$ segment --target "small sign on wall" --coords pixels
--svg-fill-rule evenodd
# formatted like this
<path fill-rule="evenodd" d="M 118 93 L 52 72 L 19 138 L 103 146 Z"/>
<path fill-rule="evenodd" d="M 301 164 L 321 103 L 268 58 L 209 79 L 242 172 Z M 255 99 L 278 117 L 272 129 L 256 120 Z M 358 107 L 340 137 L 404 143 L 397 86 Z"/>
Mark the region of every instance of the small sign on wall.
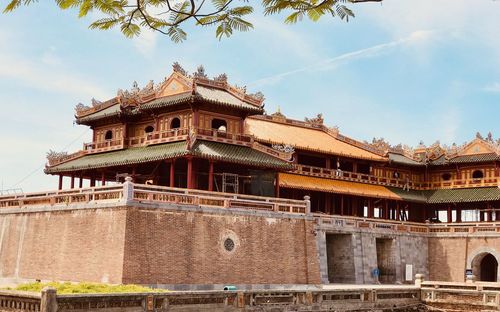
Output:
<path fill-rule="evenodd" d="M 413 265 L 411 264 L 406 264 L 405 279 L 407 281 L 413 281 Z"/>

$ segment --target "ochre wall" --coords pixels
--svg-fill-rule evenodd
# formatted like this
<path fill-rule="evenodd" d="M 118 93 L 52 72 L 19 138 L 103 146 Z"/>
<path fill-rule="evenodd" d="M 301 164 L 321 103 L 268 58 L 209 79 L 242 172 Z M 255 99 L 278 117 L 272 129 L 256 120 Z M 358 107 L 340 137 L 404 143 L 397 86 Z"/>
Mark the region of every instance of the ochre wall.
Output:
<path fill-rule="evenodd" d="M 317 249 L 313 228 L 313 222 L 302 219 L 268 218 L 258 216 L 242 215 L 204 214 L 200 212 L 194 212 L 130 209 L 127 216 L 127 224 L 123 282 L 128 283 L 151 284 L 296 284 L 319 283 L 320 279 Z M 237 244 L 232 252 L 227 252 L 224 248 L 224 241 L 229 236 Z"/>
<path fill-rule="evenodd" d="M 428 253 L 430 280 L 437 281 L 446 281 L 463 282 L 465 279 L 465 270 L 467 266 L 468 259 L 471 259 L 479 253 L 484 252 L 490 252 L 498 257 L 500 253 L 500 237 L 451 237 L 429 238 Z"/>
<path fill-rule="evenodd" d="M 76 281 L 90 281 L 116 283 L 121 283 L 123 263 L 123 255 L 126 209 L 88 209 L 84 210 L 22 213 L 16 214 L 0 214 L 0 277 L 10 279 L 30 279 Z"/>

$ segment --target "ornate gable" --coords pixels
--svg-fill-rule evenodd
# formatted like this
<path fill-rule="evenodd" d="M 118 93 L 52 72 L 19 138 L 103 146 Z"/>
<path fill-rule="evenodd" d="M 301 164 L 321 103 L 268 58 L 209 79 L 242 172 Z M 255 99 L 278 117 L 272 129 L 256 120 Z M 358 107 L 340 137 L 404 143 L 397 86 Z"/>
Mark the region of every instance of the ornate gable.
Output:
<path fill-rule="evenodd" d="M 475 138 L 475 139 L 462 148 L 463 149 L 457 153 L 457 156 L 473 155 L 491 153 L 496 153 L 495 149 L 491 148 L 493 147 L 481 138 Z"/>
<path fill-rule="evenodd" d="M 157 94 L 157 98 L 159 97 L 163 97 L 192 91 L 193 87 L 192 83 L 192 79 L 186 77 L 178 72 L 174 71 L 161 85 Z"/>

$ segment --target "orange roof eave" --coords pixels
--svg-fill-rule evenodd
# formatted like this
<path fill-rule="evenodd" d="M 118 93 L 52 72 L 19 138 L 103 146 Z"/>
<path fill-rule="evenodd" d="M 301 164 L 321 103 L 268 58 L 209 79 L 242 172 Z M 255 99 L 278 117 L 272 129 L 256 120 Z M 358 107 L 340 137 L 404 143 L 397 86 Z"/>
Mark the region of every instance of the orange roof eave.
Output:
<path fill-rule="evenodd" d="M 279 173 L 279 183 L 280 187 L 316 191 L 340 194 L 355 195 L 365 197 L 372 197 L 399 200 L 403 200 L 401 197 L 383 186 L 359 183 L 356 182 L 342 181 L 331 179 L 306 176 L 286 173 Z"/>

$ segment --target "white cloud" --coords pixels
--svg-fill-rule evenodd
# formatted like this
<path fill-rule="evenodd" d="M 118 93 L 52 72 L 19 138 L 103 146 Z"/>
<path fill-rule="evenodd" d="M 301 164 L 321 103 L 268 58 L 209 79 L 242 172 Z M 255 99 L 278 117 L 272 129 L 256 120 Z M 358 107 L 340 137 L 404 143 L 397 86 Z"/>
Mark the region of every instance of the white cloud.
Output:
<path fill-rule="evenodd" d="M 97 85 L 65 68 L 59 60 L 53 57 L 41 62 L 34 62 L 15 53 L 11 53 L 0 51 L 0 77 L 18 81 L 32 88 L 49 91 L 57 93 L 72 94 L 89 97 L 104 98 L 108 98 L 110 94 Z"/>
<path fill-rule="evenodd" d="M 494 82 L 496 83 L 492 83 L 484 87 L 483 90 L 489 92 L 500 92 L 500 83 L 498 82 Z"/>
<path fill-rule="evenodd" d="M 136 49 L 144 56 L 148 58 L 152 57 L 157 45 L 158 32 L 147 29 L 142 29 L 141 33 L 138 37 L 134 37 L 133 42 Z M 119 34 L 124 36 L 121 33 Z"/>
<path fill-rule="evenodd" d="M 386 53 L 395 47 L 425 42 L 433 36 L 433 32 L 431 31 L 418 30 L 413 32 L 404 38 L 381 44 L 336 56 L 332 58 L 328 58 L 314 64 L 266 77 L 253 82 L 248 85 L 253 86 L 259 86 L 273 84 L 278 82 L 288 76 L 294 75 L 303 72 L 312 72 L 333 70 L 340 65 L 356 59 L 375 57 L 384 53 Z"/>

